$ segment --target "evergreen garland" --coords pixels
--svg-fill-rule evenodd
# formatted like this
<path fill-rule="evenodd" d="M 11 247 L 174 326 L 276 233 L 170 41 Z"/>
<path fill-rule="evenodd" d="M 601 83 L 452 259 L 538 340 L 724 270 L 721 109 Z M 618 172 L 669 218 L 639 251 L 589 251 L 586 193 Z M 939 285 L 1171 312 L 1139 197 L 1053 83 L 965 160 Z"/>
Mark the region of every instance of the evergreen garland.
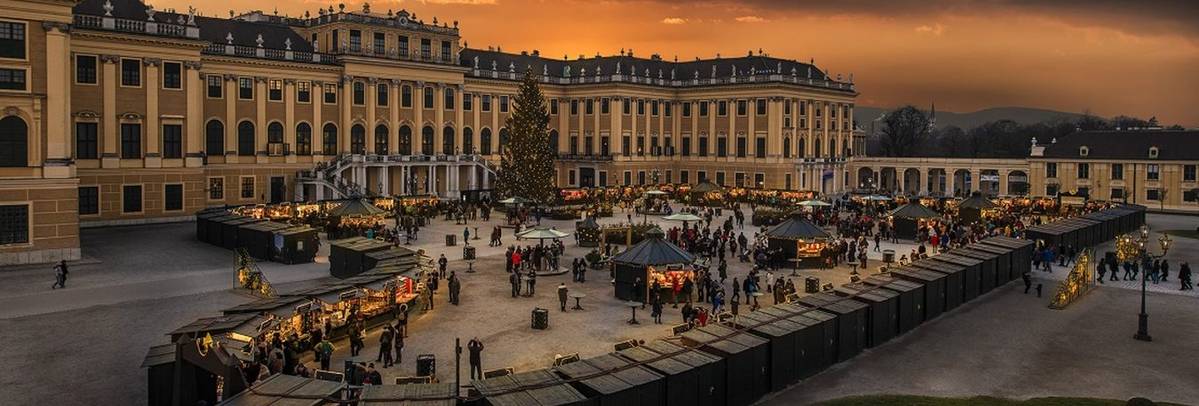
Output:
<path fill-rule="evenodd" d="M 548 205 L 554 201 L 557 191 L 554 166 L 554 148 L 550 143 L 548 132 L 549 115 L 544 96 L 541 91 L 536 75 L 530 70 L 526 70 L 523 80 L 513 102 L 513 111 L 506 120 L 505 124 L 511 137 L 506 145 L 502 145 L 501 162 L 497 177 L 497 190 L 500 199 L 515 197 L 523 197 L 537 202 L 542 205 Z"/>

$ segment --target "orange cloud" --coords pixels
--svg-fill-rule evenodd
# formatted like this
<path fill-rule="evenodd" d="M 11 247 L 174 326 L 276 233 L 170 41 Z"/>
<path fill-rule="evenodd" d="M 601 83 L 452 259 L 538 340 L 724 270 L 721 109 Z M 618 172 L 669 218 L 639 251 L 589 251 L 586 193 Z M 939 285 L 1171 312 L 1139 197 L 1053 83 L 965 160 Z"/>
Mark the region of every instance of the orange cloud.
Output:
<path fill-rule="evenodd" d="M 740 16 L 735 18 L 735 22 L 746 23 L 759 23 L 767 21 L 763 18 L 758 16 L 748 15 L 750 16 Z"/>
<path fill-rule="evenodd" d="M 945 27 L 938 23 L 931 26 L 929 25 L 921 25 L 916 27 L 915 31 L 919 33 L 924 33 L 931 34 L 935 36 L 940 36 L 944 31 Z"/>
<path fill-rule="evenodd" d="M 675 17 L 662 18 L 661 23 L 669 25 L 679 25 L 686 24 L 687 20 L 683 18 Z"/>

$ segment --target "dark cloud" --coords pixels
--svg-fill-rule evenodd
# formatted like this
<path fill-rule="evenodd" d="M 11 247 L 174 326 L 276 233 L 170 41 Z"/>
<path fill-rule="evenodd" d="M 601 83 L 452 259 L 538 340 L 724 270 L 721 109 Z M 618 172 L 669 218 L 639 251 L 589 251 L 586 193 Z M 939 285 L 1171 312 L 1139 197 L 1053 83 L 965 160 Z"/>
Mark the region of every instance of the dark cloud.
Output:
<path fill-rule="evenodd" d="M 952 15 L 1005 18 L 1013 13 L 1037 16 L 1057 20 L 1070 25 L 1086 27 L 1105 27 L 1131 34 L 1162 35 L 1176 35 L 1199 41 L 1199 1 L 1193 0 L 836 0 L 697 0 L 687 3 L 733 6 L 791 15 L 862 15 L 885 18 L 890 17 L 903 18 L 934 17 Z M 675 0 L 656 0 L 665 3 L 679 5 Z"/>

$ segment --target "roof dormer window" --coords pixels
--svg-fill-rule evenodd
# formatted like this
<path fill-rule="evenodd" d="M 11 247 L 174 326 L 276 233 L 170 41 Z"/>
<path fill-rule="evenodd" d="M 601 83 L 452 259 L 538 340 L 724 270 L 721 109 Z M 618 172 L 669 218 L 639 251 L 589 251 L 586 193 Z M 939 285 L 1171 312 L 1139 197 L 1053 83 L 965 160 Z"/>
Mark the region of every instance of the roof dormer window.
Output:
<path fill-rule="evenodd" d="M 1154 146 L 1149 148 L 1149 157 L 1150 159 L 1154 159 L 1158 158 L 1159 154 L 1159 150 L 1158 147 Z"/>
<path fill-rule="evenodd" d="M 1089 154 L 1089 148 L 1086 146 L 1081 146 L 1079 149 L 1079 155 L 1082 157 L 1087 157 Z"/>

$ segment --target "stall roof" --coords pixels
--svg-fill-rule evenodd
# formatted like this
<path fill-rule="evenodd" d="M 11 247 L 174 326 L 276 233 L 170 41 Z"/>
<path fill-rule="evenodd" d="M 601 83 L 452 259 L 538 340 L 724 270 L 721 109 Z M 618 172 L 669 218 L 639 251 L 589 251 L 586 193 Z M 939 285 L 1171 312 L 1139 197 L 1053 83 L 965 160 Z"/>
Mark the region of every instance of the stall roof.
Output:
<path fill-rule="evenodd" d="M 934 260 L 930 258 L 914 261 L 911 266 L 947 273 L 956 273 L 960 272 L 964 269 L 962 265 L 952 264 L 946 262 Z"/>
<path fill-rule="evenodd" d="M 636 348 L 642 348 L 650 350 L 662 355 L 671 354 L 674 359 L 694 367 L 720 362 L 720 359 L 712 355 L 686 347 L 662 340 L 654 340 Z"/>
<path fill-rule="evenodd" d="M 293 225 L 288 228 L 276 231 L 278 234 L 287 235 L 300 234 L 303 233 L 314 232 L 318 231 L 314 228 L 306 225 Z"/>
<path fill-rule="evenodd" d="M 768 341 L 757 336 L 744 332 L 735 330 L 720 324 L 709 324 L 699 329 L 717 337 L 729 337 L 724 341 L 731 341 L 743 346 L 750 348 L 768 343 Z"/>
<path fill-rule="evenodd" d="M 564 383 L 560 378 L 547 369 L 542 369 L 509 375 L 509 378 L 521 387 L 536 389 L 527 389 L 526 393 L 540 405 L 547 406 L 570 404 L 574 404 L 585 401 L 586 397 L 569 385 Z"/>
<path fill-rule="evenodd" d="M 141 368 L 145 368 L 168 364 L 175 362 L 176 356 L 175 352 L 176 348 L 176 344 L 163 344 L 150 347 L 145 356 L 141 365 Z"/>
<path fill-rule="evenodd" d="M 691 264 L 695 260 L 694 256 L 659 236 L 654 236 L 644 240 L 613 257 L 611 262 L 644 266 L 678 264 Z"/>
<path fill-rule="evenodd" d="M 783 222 L 770 228 L 766 232 L 767 236 L 771 238 L 802 240 L 813 239 L 827 239 L 831 236 L 822 229 L 804 218 L 797 216 L 792 216 Z"/>
<path fill-rule="evenodd" d="M 337 217 L 360 216 L 378 216 L 388 214 L 388 212 L 363 199 L 357 199 L 344 202 L 339 206 L 328 211 L 327 215 Z"/>
<path fill-rule="evenodd" d="M 975 194 L 970 197 L 957 204 L 957 208 L 970 208 L 984 210 L 995 208 L 996 206 L 993 202 L 980 194 Z"/>
<path fill-rule="evenodd" d="M 933 256 L 929 258 L 941 260 L 945 262 L 952 262 L 969 266 L 975 266 L 983 264 L 983 260 L 971 257 L 955 254 L 961 249 L 955 249 L 955 250 Z"/>
<path fill-rule="evenodd" d="M 271 221 L 264 221 L 256 223 L 247 225 L 241 228 L 245 229 L 260 231 L 275 231 L 290 228 L 292 225 Z"/>
<path fill-rule="evenodd" d="M 600 228 L 599 224 L 594 216 L 587 216 L 577 224 L 576 229 L 596 229 Z"/>
<path fill-rule="evenodd" d="M 612 375 L 631 385 L 642 385 L 654 382 L 661 379 L 662 376 L 652 371 L 641 366 L 635 366 L 629 367 L 632 362 L 612 354 L 606 354 L 583 360 L 597 368 L 608 372 Z"/>
<path fill-rule="evenodd" d="M 921 219 L 930 218 L 937 218 L 941 216 L 940 214 L 916 202 L 912 202 L 893 210 L 890 214 L 891 216 L 901 218 Z"/>
<path fill-rule="evenodd" d="M 245 326 L 253 326 L 255 329 L 260 322 L 267 321 L 265 317 L 252 313 L 244 313 L 240 314 L 233 314 L 221 316 L 202 318 L 177 329 L 168 334 L 173 335 L 188 334 L 199 333 L 219 333 L 237 330 Z M 248 334 L 247 335 L 252 336 L 255 334 Z"/>
<path fill-rule="evenodd" d="M 361 241 L 365 241 L 366 239 L 365 237 L 357 236 L 341 239 L 333 240 L 329 242 L 331 247 L 336 246 L 343 247 L 347 246 L 352 245 Z"/>
<path fill-rule="evenodd" d="M 554 370 L 571 379 L 579 379 L 578 382 L 603 395 L 608 395 L 617 393 L 630 387 L 631 385 L 623 380 L 616 377 L 587 362 L 579 361 L 554 367 Z"/>
<path fill-rule="evenodd" d="M 308 378 L 304 378 L 282 374 L 275 374 L 254 385 L 250 388 L 224 401 L 220 405 L 229 406 L 250 406 L 317 405 L 324 404 L 326 399 L 334 398 L 343 388 L 343 383 Z"/>
<path fill-rule="evenodd" d="M 657 371 L 670 375 L 675 375 L 685 373 L 693 369 L 686 364 L 679 361 L 647 349 L 639 347 L 633 347 L 617 352 L 619 355 L 635 362 L 643 363 Z"/>
<path fill-rule="evenodd" d="M 373 406 L 395 406 L 419 404 L 426 405 L 442 404 L 447 405 L 457 405 L 453 384 L 445 383 L 436 383 L 432 384 L 374 385 L 365 386 L 359 398 L 363 403 Z"/>
<path fill-rule="evenodd" d="M 981 241 L 983 243 L 999 245 L 1013 248 L 1015 249 L 1030 246 L 1035 244 L 1032 240 L 998 236 L 988 238 Z"/>
<path fill-rule="evenodd" d="M 696 185 L 690 189 L 690 191 L 700 193 L 705 193 L 718 191 L 723 190 L 723 188 L 713 183 L 705 181 Z"/>

